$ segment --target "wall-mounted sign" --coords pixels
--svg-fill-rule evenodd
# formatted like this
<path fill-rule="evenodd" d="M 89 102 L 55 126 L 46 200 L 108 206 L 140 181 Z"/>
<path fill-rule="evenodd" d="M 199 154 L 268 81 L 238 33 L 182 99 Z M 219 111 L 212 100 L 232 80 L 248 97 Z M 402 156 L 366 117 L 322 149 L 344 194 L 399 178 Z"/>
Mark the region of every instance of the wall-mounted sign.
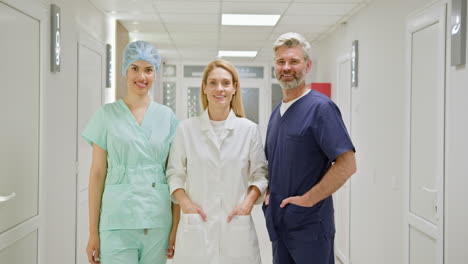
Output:
<path fill-rule="evenodd" d="M 205 67 L 206 66 L 196 66 L 186 65 L 188 66 L 184 66 L 184 77 L 189 77 L 189 78 L 193 77 L 197 78 L 202 77 Z"/>
<path fill-rule="evenodd" d="M 464 65 L 466 60 L 466 20 L 467 0 L 452 0 L 451 25 L 450 33 L 451 35 L 451 65 L 453 66 Z"/>
<path fill-rule="evenodd" d="M 51 4 L 51 72 L 60 72 L 61 56 L 61 35 L 60 26 L 61 18 L 60 9 L 56 4 Z"/>
<path fill-rule="evenodd" d="M 240 67 L 236 67 L 239 77 L 242 78 L 249 79 L 254 78 L 252 79 L 258 78 L 263 79 L 264 75 L 264 71 L 263 67 L 259 66 L 238 66 Z M 184 68 L 184 77 L 195 78 L 203 77 L 202 76 L 206 66 L 199 66 L 185 65 Z"/>
<path fill-rule="evenodd" d="M 358 85 L 358 40 L 354 40 L 352 43 L 351 56 L 351 87 L 357 87 Z"/>
<path fill-rule="evenodd" d="M 108 44 L 106 44 L 106 88 L 110 88 L 111 87 L 113 74 L 112 73 L 112 45 Z"/>
<path fill-rule="evenodd" d="M 240 78 L 250 79 L 254 79 L 258 78 L 263 79 L 264 75 L 264 72 L 263 67 L 255 66 L 240 66 L 236 67 L 237 70 Z"/>

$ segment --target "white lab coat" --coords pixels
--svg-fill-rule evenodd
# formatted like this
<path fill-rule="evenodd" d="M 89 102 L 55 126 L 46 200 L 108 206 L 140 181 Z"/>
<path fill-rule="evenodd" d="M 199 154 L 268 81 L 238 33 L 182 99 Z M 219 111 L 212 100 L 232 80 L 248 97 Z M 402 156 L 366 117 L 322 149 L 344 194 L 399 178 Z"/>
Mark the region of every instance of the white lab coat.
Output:
<path fill-rule="evenodd" d="M 203 209 L 207 216 L 207 222 L 203 222 L 198 214 L 181 214 L 176 239 L 175 252 L 173 264 L 210 264 L 261 264 L 257 235 L 251 216 L 234 216 L 231 222 L 227 224 L 227 218 L 231 211 L 245 199 L 249 186 L 257 186 L 262 193 L 256 203 L 262 203 L 267 184 L 267 165 L 258 126 L 247 119 L 236 117 L 232 109 L 225 123 L 225 129 L 218 141 L 212 127 L 206 110 L 201 116 L 182 121 L 179 125 L 170 153 L 167 170 L 167 176 L 171 194 L 178 188 L 183 188 L 190 199 L 197 205 Z"/>

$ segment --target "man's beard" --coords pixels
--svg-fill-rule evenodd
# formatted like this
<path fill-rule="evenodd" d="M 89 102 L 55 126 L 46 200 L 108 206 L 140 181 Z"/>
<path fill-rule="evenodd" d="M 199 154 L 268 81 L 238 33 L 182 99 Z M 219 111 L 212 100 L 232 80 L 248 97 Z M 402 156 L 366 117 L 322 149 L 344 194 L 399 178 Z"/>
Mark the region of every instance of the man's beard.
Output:
<path fill-rule="evenodd" d="M 278 80 L 280 84 L 283 89 L 293 89 L 297 87 L 304 81 L 305 81 L 305 71 L 299 79 L 295 77 L 294 76 L 294 80 L 290 81 L 285 81 L 278 79 Z"/>

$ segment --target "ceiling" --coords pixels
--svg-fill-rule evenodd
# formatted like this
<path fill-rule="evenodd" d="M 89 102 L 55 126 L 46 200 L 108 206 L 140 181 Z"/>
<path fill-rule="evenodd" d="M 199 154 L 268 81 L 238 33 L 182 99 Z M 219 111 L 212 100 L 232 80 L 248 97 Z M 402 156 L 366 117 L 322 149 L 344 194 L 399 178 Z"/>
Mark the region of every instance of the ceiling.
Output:
<path fill-rule="evenodd" d="M 210 60 L 216 58 L 218 50 L 253 50 L 259 52 L 255 58 L 241 59 L 247 61 L 261 62 L 268 61 L 272 56 L 271 48 L 275 39 L 283 33 L 293 31 L 303 34 L 311 43 L 320 40 L 340 24 L 346 21 L 359 10 L 370 2 L 370 0 L 209 0 L 196 1 L 180 0 L 165 1 L 159 0 L 90 0 L 96 7 L 108 15 L 117 19 L 130 33 L 131 40 L 137 39 L 150 41 L 158 47 L 164 59 L 189 61 L 194 60 Z M 221 17 L 222 13 L 235 14 L 281 14 L 281 18 L 275 26 L 221 26 Z"/>

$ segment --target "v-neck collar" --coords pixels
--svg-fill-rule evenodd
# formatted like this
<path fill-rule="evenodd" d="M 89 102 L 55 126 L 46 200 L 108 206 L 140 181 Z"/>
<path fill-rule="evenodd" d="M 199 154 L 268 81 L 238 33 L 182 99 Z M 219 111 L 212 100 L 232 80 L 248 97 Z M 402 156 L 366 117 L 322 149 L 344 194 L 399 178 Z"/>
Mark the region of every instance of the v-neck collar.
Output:
<path fill-rule="evenodd" d="M 123 100 L 124 99 L 119 99 L 120 104 L 126 111 L 130 116 L 129 118 L 134 121 L 132 121 L 137 127 L 142 128 L 145 123 L 145 119 L 146 120 L 149 113 L 154 104 L 154 103 L 151 99 L 150 103 L 147 108 L 143 117 L 141 124 L 139 124 L 135 117 L 127 105 Z"/>
<path fill-rule="evenodd" d="M 286 110 L 283 114 L 282 116 L 281 113 L 281 107 L 283 106 L 283 102 L 282 100 L 280 107 L 279 105 L 278 114 L 279 114 L 281 119 L 284 119 L 284 117 L 292 107 L 294 110 L 294 105 L 298 104 L 304 97 L 309 96 L 307 95 L 313 91 L 310 89 L 297 98 L 287 103 L 291 103 L 291 104 Z"/>

